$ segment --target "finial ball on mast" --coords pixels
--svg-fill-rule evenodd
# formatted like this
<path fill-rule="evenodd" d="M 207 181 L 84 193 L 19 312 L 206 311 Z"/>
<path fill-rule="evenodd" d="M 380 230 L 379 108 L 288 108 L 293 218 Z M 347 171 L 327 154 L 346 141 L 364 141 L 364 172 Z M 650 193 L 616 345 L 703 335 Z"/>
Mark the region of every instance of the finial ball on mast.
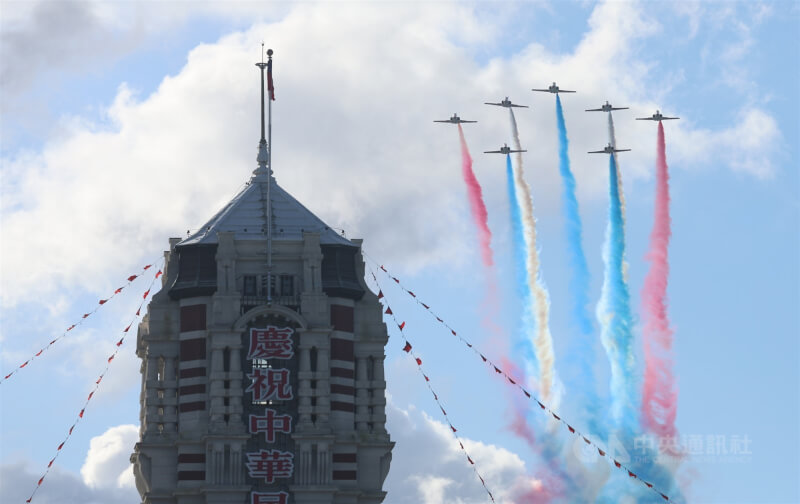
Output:
<path fill-rule="evenodd" d="M 267 51 L 267 55 L 271 57 L 273 55 L 273 51 L 272 49 L 268 49 Z"/>

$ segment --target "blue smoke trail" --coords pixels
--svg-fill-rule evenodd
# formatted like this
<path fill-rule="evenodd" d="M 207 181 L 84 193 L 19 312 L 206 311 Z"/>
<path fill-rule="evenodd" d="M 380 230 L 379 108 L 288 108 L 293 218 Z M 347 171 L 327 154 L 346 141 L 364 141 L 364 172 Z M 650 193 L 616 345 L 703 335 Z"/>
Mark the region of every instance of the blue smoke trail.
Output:
<path fill-rule="evenodd" d="M 568 152 L 568 137 L 560 97 L 556 95 L 556 110 L 559 140 L 559 169 L 563 184 L 563 209 L 566 220 L 566 231 L 572 276 L 570 286 L 573 297 L 573 316 L 582 337 L 580 343 L 572 353 L 579 366 L 579 374 L 575 388 L 581 392 L 583 396 L 581 403 L 585 404 L 589 417 L 589 426 L 593 434 L 604 435 L 603 423 L 598 421 L 597 415 L 600 410 L 596 391 L 592 362 L 595 346 L 593 339 L 593 325 L 588 307 L 589 303 L 589 294 L 590 276 L 582 244 L 582 226 L 576 194 L 576 183 L 570 167 Z"/>
<path fill-rule="evenodd" d="M 525 330 L 533 326 L 533 314 L 531 310 L 532 293 L 527 278 L 527 253 L 524 229 L 519 203 L 517 197 L 511 158 L 508 153 L 506 157 L 507 173 L 507 189 L 509 201 L 512 232 L 512 245 L 516 270 L 515 278 L 517 290 L 523 312 L 521 327 Z M 526 362 L 531 364 L 536 371 L 538 376 L 537 361 L 529 339 L 521 334 L 515 346 L 518 351 L 522 351 Z"/>

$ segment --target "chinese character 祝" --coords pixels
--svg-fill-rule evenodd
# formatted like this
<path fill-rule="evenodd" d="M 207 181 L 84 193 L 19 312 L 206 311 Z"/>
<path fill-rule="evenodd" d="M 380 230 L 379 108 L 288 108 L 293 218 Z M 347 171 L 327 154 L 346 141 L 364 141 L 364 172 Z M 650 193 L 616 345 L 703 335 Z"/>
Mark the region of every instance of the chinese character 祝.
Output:
<path fill-rule="evenodd" d="M 274 399 L 288 400 L 293 399 L 293 394 L 289 380 L 289 369 L 254 368 L 253 373 L 247 375 L 252 381 L 251 385 L 244 391 L 252 391 L 252 402 Z"/>
<path fill-rule="evenodd" d="M 285 452 L 278 450 L 262 450 L 258 452 L 251 452 L 246 454 L 248 461 L 246 465 L 248 469 L 248 473 L 251 478 L 262 479 L 269 484 L 274 483 L 276 478 L 291 478 L 293 471 L 293 454 L 290 452 Z"/>
<path fill-rule="evenodd" d="M 292 346 L 292 329 L 288 327 L 279 328 L 274 326 L 268 326 L 264 329 L 251 328 L 250 333 L 250 347 L 247 355 L 247 359 L 267 359 L 271 358 L 282 359 L 289 359 L 293 357 L 294 353 Z"/>

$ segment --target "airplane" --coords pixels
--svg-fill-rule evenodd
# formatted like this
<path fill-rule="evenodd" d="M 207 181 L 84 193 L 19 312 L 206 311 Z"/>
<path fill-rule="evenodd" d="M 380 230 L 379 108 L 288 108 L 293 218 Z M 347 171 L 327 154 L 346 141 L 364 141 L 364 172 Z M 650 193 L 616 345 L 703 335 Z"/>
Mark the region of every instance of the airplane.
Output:
<path fill-rule="evenodd" d="M 514 104 L 510 101 L 508 97 L 505 97 L 505 99 L 498 103 L 486 102 L 484 103 L 486 104 L 505 107 L 508 108 L 514 107 L 523 108 L 530 108 L 527 106 L 515 104 Z"/>
<path fill-rule="evenodd" d="M 553 94 L 562 93 L 575 93 L 576 91 L 567 90 L 561 89 L 557 86 L 555 82 L 553 82 L 553 84 L 546 89 L 537 89 L 535 88 L 531 90 L 533 91 L 546 92 L 555 93 Z"/>
<path fill-rule="evenodd" d="M 615 110 L 621 110 L 630 108 L 628 107 L 614 107 L 607 101 L 600 107 L 602 108 L 590 109 L 585 109 L 585 111 L 598 111 L 609 112 Z"/>
<path fill-rule="evenodd" d="M 450 123 L 454 124 L 467 123 L 477 123 L 477 121 L 468 120 L 464 120 L 459 117 L 455 112 L 452 117 L 446 120 L 435 120 L 432 122 L 443 123 Z"/>
<path fill-rule="evenodd" d="M 513 150 L 505 144 L 499 150 L 491 151 L 484 151 L 484 153 L 494 153 L 507 154 L 521 152 L 528 152 L 525 150 Z"/>
<path fill-rule="evenodd" d="M 610 143 L 602 150 L 598 151 L 590 151 L 587 153 L 600 153 L 611 154 L 619 152 L 629 151 L 632 149 L 617 149 L 614 147 L 612 147 Z"/>
<path fill-rule="evenodd" d="M 678 117 L 667 117 L 662 115 L 658 109 L 655 114 L 654 113 L 651 117 L 637 118 L 635 119 L 638 120 L 650 120 L 655 121 L 670 120 L 674 120 L 681 119 Z"/>

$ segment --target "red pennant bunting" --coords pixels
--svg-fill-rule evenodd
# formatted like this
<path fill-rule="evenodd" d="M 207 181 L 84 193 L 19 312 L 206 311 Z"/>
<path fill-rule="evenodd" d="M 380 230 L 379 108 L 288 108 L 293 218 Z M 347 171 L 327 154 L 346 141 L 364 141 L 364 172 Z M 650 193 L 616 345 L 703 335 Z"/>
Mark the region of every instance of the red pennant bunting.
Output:
<path fill-rule="evenodd" d="M 149 264 L 147 265 L 142 269 L 145 270 L 149 269 L 149 268 L 153 265 Z"/>
<path fill-rule="evenodd" d="M 669 498 L 664 494 L 659 492 L 659 493 L 662 497 L 664 500 L 669 501 Z"/>
<path fill-rule="evenodd" d="M 628 472 L 629 477 L 636 478 L 638 477 L 633 473 L 634 472 L 629 471 Z"/>
<path fill-rule="evenodd" d="M 400 283 L 398 279 L 394 277 L 391 278 L 398 284 Z"/>
<path fill-rule="evenodd" d="M 487 362 L 487 358 L 482 354 L 480 354 L 481 359 L 482 357 L 483 362 Z"/>
<path fill-rule="evenodd" d="M 156 279 L 160 277 L 163 274 L 161 270 L 158 270 L 158 271 L 155 276 Z"/>
<path fill-rule="evenodd" d="M 405 326 L 405 321 L 404 321 L 398 326 L 401 331 L 402 331 Z"/>
<path fill-rule="evenodd" d="M 124 336 L 123 338 L 119 340 L 116 344 L 117 347 L 119 347 L 123 344 Z"/>
<path fill-rule="evenodd" d="M 126 279 L 130 282 L 131 282 L 137 278 L 139 276 L 137 275 L 132 275 Z"/>
<path fill-rule="evenodd" d="M 470 348 L 474 347 L 473 346 L 472 344 L 468 343 L 465 344 Z"/>
<path fill-rule="evenodd" d="M 11 373 L 9 374 L 4 377 L 4 379 L 8 379 L 13 373 Z"/>
<path fill-rule="evenodd" d="M 25 367 L 30 362 L 28 361 L 24 362 L 21 366 L 20 364 L 20 369 Z"/>
<path fill-rule="evenodd" d="M 87 398 L 87 401 L 91 400 L 92 397 L 94 393 L 94 391 L 90 392 L 90 393 Z"/>
<path fill-rule="evenodd" d="M 85 410 L 85 408 L 81 410 L 79 414 L 79 418 L 82 418 L 84 414 Z"/>
<path fill-rule="evenodd" d="M 451 331 L 452 335 L 457 336 L 457 335 L 456 331 L 455 331 L 451 329 Z"/>
<path fill-rule="evenodd" d="M 107 301 L 107 299 L 101 299 L 103 300 L 99 300 L 99 305 L 102 305 L 106 303 Z"/>
<path fill-rule="evenodd" d="M 387 308 L 385 312 L 384 313 L 388 315 L 392 315 L 393 313 L 390 307 L 387 306 Z"/>
<path fill-rule="evenodd" d="M 98 384 L 102 381 L 103 377 L 103 375 L 101 375 L 96 382 L 96 384 Z"/>
<path fill-rule="evenodd" d="M 446 417 L 447 414 L 445 410 L 444 410 L 442 406 L 440 406 L 440 408 L 442 412 Z"/>
<path fill-rule="evenodd" d="M 537 402 L 540 407 L 540 408 L 544 410 L 545 408 L 544 404 L 543 404 L 537 400 Z"/>
<path fill-rule="evenodd" d="M 439 321 L 441 323 L 443 323 L 443 320 L 437 316 L 436 318 L 438 322 Z"/>
<path fill-rule="evenodd" d="M 554 413 L 551 412 L 552 415 L 555 419 L 560 420 L 561 420 L 559 416 L 558 416 Z"/>
<path fill-rule="evenodd" d="M 508 381 L 513 384 L 517 384 L 516 383 L 514 380 L 509 377 L 507 377 Z"/>
<path fill-rule="evenodd" d="M 439 401 L 438 400 L 438 397 L 436 393 L 433 393 L 435 400 Z"/>
<path fill-rule="evenodd" d="M 126 333 L 127 333 L 132 325 L 132 322 L 130 325 L 125 328 L 123 332 Z"/>
<path fill-rule="evenodd" d="M 412 291 L 408 291 L 408 292 L 412 297 L 416 298 L 416 296 Z"/>
<path fill-rule="evenodd" d="M 567 424 L 568 429 L 571 433 L 575 433 L 575 429 L 572 426 L 568 425 Z"/>
<path fill-rule="evenodd" d="M 621 464 L 617 461 L 615 460 L 613 461 L 615 465 L 617 468 L 621 468 Z"/>
<path fill-rule="evenodd" d="M 149 294 L 150 290 L 149 288 L 143 295 L 143 299 L 146 299 Z"/>
<path fill-rule="evenodd" d="M 36 352 L 35 357 L 37 357 L 41 355 L 43 351 L 43 349 L 41 350 L 37 353 Z"/>
<path fill-rule="evenodd" d="M 74 429 L 75 425 L 76 424 L 73 424 L 70 429 L 69 431 L 69 435 L 71 435 Z"/>
<path fill-rule="evenodd" d="M 422 364 L 422 362 L 420 358 L 415 358 L 417 364 L 420 365 Z"/>
<path fill-rule="evenodd" d="M 454 433 L 458 431 L 457 430 L 454 426 L 450 425 L 450 427 Z"/>
<path fill-rule="evenodd" d="M 468 455 L 467 458 L 470 464 L 474 465 L 474 462 Z"/>
<path fill-rule="evenodd" d="M 141 307 L 137 310 L 136 315 L 137 316 L 139 316 L 140 315 Z"/>
<path fill-rule="evenodd" d="M 51 459 L 47 466 L 48 468 L 52 467 L 53 464 L 55 460 L 55 458 Z"/>
<path fill-rule="evenodd" d="M 115 355 L 111 355 L 108 359 L 107 362 L 109 363 L 114 359 Z"/>
<path fill-rule="evenodd" d="M 495 371 L 499 374 L 502 373 L 500 369 L 495 366 L 493 366 Z"/>
<path fill-rule="evenodd" d="M 589 441 L 586 437 L 582 436 L 583 440 L 588 444 L 591 444 L 590 439 Z"/>
<path fill-rule="evenodd" d="M 66 442 L 62 442 L 57 448 L 57 451 L 60 451 L 63 447 L 65 443 Z"/>
<path fill-rule="evenodd" d="M 55 339 L 51 341 L 48 345 L 49 346 L 53 345 L 56 341 Z"/>
<path fill-rule="evenodd" d="M 403 351 L 409 353 L 412 347 L 410 343 L 406 342 L 404 348 L 403 346 Z"/>
<path fill-rule="evenodd" d="M 603 456 L 603 458 L 606 454 L 602 449 L 598 448 L 598 453 L 599 451 L 600 456 Z"/>
<path fill-rule="evenodd" d="M 424 377 L 426 381 L 427 382 L 431 381 L 430 380 L 428 376 L 423 374 Z"/>
<path fill-rule="evenodd" d="M 88 313 L 85 314 L 81 317 L 84 319 L 88 317 L 89 317 L 90 314 Z"/>
<path fill-rule="evenodd" d="M 523 389 L 523 393 L 529 398 L 531 397 L 531 394 L 527 391 Z"/>
<path fill-rule="evenodd" d="M 380 289 L 377 297 L 377 299 L 381 300 L 384 296 L 381 290 Z"/>
<path fill-rule="evenodd" d="M 38 486 L 40 486 L 42 484 L 44 477 L 43 475 L 38 482 L 37 485 Z M 30 499 L 28 499 L 27 502 L 30 502 Z"/>
<path fill-rule="evenodd" d="M 383 271 L 388 273 L 384 266 L 382 264 L 380 267 L 381 271 L 382 269 Z"/>
<path fill-rule="evenodd" d="M 647 487 L 648 485 L 648 488 L 653 488 L 653 485 L 652 484 L 648 482 L 644 482 Z"/>
<path fill-rule="evenodd" d="M 68 331 L 70 331 L 76 327 L 76 325 L 74 324 L 70 326 L 67 330 Z"/>
<path fill-rule="evenodd" d="M 122 291 L 124 287 L 119 287 L 121 288 L 116 289 L 114 293 L 114 294 L 118 294 Z"/>
<path fill-rule="evenodd" d="M 424 308 L 429 309 L 429 306 L 424 303 L 421 303 Z"/>

